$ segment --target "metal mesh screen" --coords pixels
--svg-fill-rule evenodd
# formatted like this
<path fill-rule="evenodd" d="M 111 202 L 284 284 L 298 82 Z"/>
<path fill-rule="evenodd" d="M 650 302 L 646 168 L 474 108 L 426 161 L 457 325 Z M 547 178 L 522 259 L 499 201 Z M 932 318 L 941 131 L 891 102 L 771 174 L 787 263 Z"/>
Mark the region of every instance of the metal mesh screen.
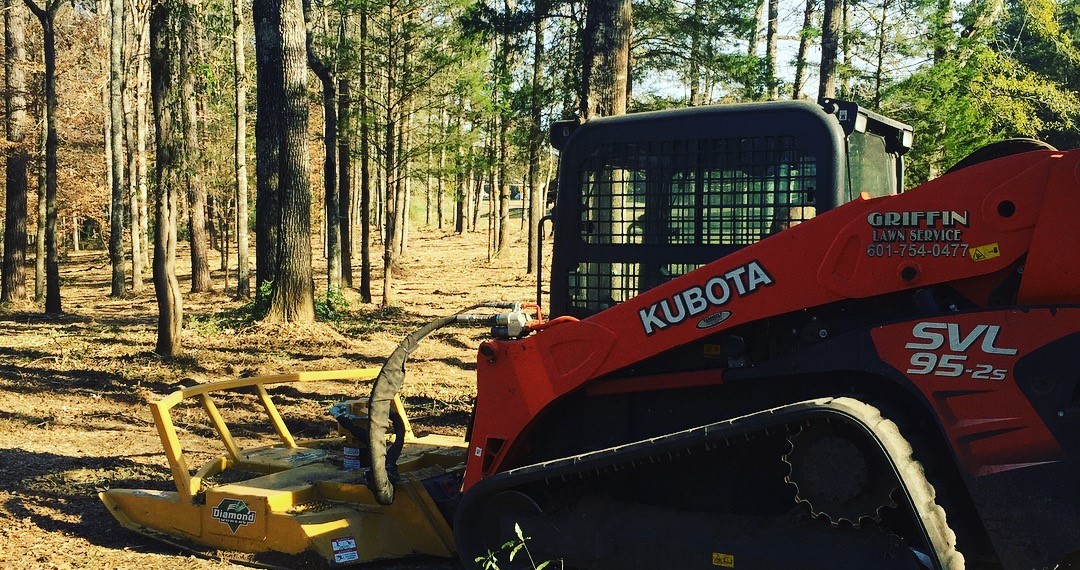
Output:
<path fill-rule="evenodd" d="M 642 278 L 642 266 L 650 264 L 626 263 L 580 263 L 570 276 L 570 305 L 589 314 L 601 311 L 636 296 L 640 291 L 646 290 L 701 267 L 703 264 L 664 264 L 653 267 L 646 267 L 646 278 Z"/>
<path fill-rule="evenodd" d="M 582 240 L 587 244 L 712 245 L 747 245 L 813 216 L 814 188 L 817 174 L 815 156 L 797 146 L 795 137 L 778 136 L 641 143 L 612 143 L 599 145 L 582 170 L 580 214 Z"/>
<path fill-rule="evenodd" d="M 639 245 L 684 247 L 718 245 L 725 246 L 745 246 L 814 216 L 817 158 L 808 150 L 800 147 L 794 136 L 701 139 L 678 141 L 625 142 L 598 144 L 581 168 L 579 214 L 580 238 L 585 245 Z M 572 307 L 590 314 L 631 298 L 637 294 L 700 266 L 689 264 L 635 263 L 613 257 L 610 262 L 581 264 L 569 274 Z"/>

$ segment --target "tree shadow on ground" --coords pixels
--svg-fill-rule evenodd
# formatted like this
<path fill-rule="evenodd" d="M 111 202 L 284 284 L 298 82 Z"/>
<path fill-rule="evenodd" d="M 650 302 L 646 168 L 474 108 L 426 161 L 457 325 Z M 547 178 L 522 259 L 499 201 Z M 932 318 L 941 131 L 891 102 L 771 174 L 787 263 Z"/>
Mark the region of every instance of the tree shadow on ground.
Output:
<path fill-rule="evenodd" d="M 164 394 L 174 391 L 177 386 L 159 380 L 141 379 L 133 381 L 115 373 L 97 370 L 81 369 L 59 370 L 41 367 L 2 364 L 0 368 L 0 376 L 10 382 L 3 388 L 7 392 L 29 394 L 38 394 L 50 392 L 60 392 L 70 394 L 74 391 L 80 391 L 127 405 L 134 405 L 144 403 L 143 399 L 136 390 L 136 387 Z M 36 351 L 30 351 L 29 355 L 23 358 L 32 358 Z"/>

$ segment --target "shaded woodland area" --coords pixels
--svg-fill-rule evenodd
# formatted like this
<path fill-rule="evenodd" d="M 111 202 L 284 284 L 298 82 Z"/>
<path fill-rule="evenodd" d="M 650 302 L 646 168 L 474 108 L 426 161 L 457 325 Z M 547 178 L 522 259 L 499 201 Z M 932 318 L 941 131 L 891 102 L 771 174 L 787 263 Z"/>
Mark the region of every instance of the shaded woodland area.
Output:
<path fill-rule="evenodd" d="M 411 246 L 410 229 L 420 225 L 457 233 L 486 232 L 489 262 L 520 236 L 528 245 L 520 270 L 534 275 L 539 219 L 545 212 L 556 159 L 546 142 L 546 125 L 557 119 L 593 117 L 677 106 L 774 99 L 836 97 L 854 101 L 916 126 L 916 145 L 908 159 L 910 185 L 933 177 L 985 143 L 1007 136 L 1035 136 L 1062 148 L 1080 146 L 1080 3 L 1076 0 L 752 0 L 584 0 L 532 2 L 431 0 L 263 0 L 203 3 L 192 0 L 5 0 L 5 190 L 1 302 L 16 308 L 36 303 L 49 315 L 65 311 L 59 265 L 65 253 L 93 247 L 107 250 L 114 298 L 153 286 L 159 311 L 157 354 L 179 353 L 184 297 L 175 269 L 178 242 L 187 242 L 193 294 L 218 289 L 253 302 L 253 317 L 281 323 L 308 323 L 316 318 L 316 299 L 330 304 L 341 289 L 354 288 L 363 302 L 394 306 L 402 256 Z M 325 258 L 326 288 L 315 291 L 312 257 Z M 220 259 L 221 281 L 211 279 L 210 258 Z"/>

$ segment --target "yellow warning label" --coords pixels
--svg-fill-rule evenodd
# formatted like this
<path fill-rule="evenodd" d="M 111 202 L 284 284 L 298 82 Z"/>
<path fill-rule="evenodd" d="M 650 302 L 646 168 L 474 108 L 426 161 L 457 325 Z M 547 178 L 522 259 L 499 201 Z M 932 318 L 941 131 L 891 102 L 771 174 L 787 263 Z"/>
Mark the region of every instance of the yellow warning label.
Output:
<path fill-rule="evenodd" d="M 973 248 L 970 251 L 971 258 L 976 262 L 983 261 L 999 257 L 1000 253 L 998 242 L 989 244 Z"/>
<path fill-rule="evenodd" d="M 722 356 L 723 354 L 721 345 L 715 344 L 705 344 L 703 348 L 703 352 L 705 357 L 717 358 Z"/>
<path fill-rule="evenodd" d="M 723 553 L 712 553 L 712 564 L 715 566 L 727 568 L 735 568 L 735 562 L 734 555 Z"/>

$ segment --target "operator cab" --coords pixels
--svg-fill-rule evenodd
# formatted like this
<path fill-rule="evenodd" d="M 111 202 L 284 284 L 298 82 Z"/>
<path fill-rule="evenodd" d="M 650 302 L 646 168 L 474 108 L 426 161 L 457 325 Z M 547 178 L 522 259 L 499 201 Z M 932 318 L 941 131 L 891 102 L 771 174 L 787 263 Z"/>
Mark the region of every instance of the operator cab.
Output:
<path fill-rule="evenodd" d="M 589 316 L 866 193 L 873 197 L 895 194 L 903 189 L 903 155 L 911 148 L 912 128 L 845 101 L 826 100 L 820 104 L 792 101 L 706 106 L 599 118 L 583 124 L 569 120 L 551 125 L 551 143 L 561 151 L 558 181 L 559 195 L 553 214 L 556 245 L 553 252 L 550 315 Z"/>

